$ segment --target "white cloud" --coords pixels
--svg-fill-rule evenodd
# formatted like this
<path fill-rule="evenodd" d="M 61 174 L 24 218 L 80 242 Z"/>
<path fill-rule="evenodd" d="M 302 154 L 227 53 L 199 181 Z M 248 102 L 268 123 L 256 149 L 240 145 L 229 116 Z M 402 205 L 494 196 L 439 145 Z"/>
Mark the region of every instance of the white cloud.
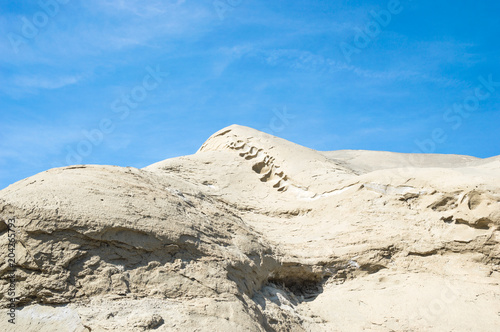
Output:
<path fill-rule="evenodd" d="M 0 38 L 0 51 L 3 55 L 0 60 L 0 64 L 14 65 L 33 64 L 61 65 L 61 59 L 65 64 L 70 58 L 72 63 L 81 63 L 87 61 L 90 56 L 103 57 L 128 48 L 147 47 L 165 49 L 167 43 L 175 39 L 182 40 L 192 37 L 197 38 L 210 30 L 210 24 L 219 19 L 210 4 L 179 1 L 166 1 L 154 0 L 150 1 L 128 0 L 90 0 L 81 2 L 70 2 L 62 8 L 56 18 L 50 21 L 46 28 L 40 30 L 35 38 L 24 38 L 17 54 L 7 38 Z M 17 16 L 7 13 L 0 13 L 0 30 L 5 36 L 10 32 L 21 34 L 22 23 Z"/>
<path fill-rule="evenodd" d="M 70 85 L 76 84 L 81 78 L 77 76 L 70 76 L 62 77 L 50 78 L 31 76 L 17 76 L 13 78 L 14 84 L 18 86 L 24 88 L 47 89 L 51 90 L 61 88 Z"/>

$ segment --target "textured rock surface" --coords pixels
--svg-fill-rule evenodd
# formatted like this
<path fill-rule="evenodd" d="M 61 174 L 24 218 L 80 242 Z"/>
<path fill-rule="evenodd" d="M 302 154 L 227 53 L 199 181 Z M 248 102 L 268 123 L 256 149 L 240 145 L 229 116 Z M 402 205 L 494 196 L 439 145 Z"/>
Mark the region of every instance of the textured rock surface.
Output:
<path fill-rule="evenodd" d="M 8 299 L 7 220 L 16 218 L 17 294 L 19 298 L 16 329 L 22 331 L 349 331 L 496 331 L 500 325 L 500 158 L 479 159 L 474 157 L 447 155 L 415 155 L 367 151 L 342 151 L 318 152 L 245 127 L 231 126 L 216 133 L 193 155 L 166 160 L 142 169 L 84 165 L 49 170 L 14 184 L 0 192 L 0 280 L 1 330 L 15 331 L 6 319 Z"/>

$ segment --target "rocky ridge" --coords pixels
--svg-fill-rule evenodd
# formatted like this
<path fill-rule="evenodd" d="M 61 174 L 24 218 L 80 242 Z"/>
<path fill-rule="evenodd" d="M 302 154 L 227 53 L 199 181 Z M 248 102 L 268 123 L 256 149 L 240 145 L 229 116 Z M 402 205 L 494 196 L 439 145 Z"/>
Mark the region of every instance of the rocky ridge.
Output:
<path fill-rule="evenodd" d="M 233 125 L 212 135 L 194 155 L 165 160 L 142 169 L 111 166 L 79 165 L 49 170 L 14 184 L 0 192 L 0 302 L 4 318 L 8 310 L 8 220 L 15 217 L 18 309 L 16 327 L 29 331 L 186 331 L 392 331 L 494 331 L 500 324 L 500 159 L 447 155 L 416 155 L 369 151 L 315 151 L 249 128 Z M 0 328 L 9 331 L 12 327 L 5 319 L 0 322 Z"/>

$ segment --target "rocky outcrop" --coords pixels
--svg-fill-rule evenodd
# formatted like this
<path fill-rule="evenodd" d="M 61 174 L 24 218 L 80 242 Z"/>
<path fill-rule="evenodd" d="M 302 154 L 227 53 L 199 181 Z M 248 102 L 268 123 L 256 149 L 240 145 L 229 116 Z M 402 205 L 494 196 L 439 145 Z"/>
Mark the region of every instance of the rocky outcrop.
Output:
<path fill-rule="evenodd" d="M 232 126 L 215 133 L 194 155 L 166 160 L 142 169 L 84 165 L 49 170 L 14 184 L 0 192 L 0 302 L 3 317 L 9 312 L 10 267 L 9 262 L 9 220 L 16 220 L 16 328 L 28 331 L 137 331 L 141 330 L 174 331 L 356 331 L 429 331 L 493 331 L 500 323 L 500 165 L 497 158 L 483 159 L 460 156 L 423 155 L 419 156 L 368 151 L 318 152 L 245 127 Z M 15 331 L 5 318 L 0 323 L 1 329 Z"/>

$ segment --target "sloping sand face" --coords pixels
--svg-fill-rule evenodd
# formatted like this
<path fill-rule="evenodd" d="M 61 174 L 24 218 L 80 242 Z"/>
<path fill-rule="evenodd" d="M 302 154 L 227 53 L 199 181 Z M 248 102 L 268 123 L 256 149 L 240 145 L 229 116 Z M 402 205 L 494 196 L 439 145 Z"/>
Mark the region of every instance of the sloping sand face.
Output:
<path fill-rule="evenodd" d="M 197 331 L 496 331 L 500 325 L 500 157 L 484 159 L 450 155 L 418 155 L 368 151 L 315 151 L 252 129 L 234 125 L 213 134 L 194 155 L 165 160 L 142 169 L 84 165 L 49 170 L 0 190 L 1 315 L 0 330 L 15 331 L 9 322 L 10 282 L 8 221 L 16 220 L 16 329 L 27 331 Z"/>

